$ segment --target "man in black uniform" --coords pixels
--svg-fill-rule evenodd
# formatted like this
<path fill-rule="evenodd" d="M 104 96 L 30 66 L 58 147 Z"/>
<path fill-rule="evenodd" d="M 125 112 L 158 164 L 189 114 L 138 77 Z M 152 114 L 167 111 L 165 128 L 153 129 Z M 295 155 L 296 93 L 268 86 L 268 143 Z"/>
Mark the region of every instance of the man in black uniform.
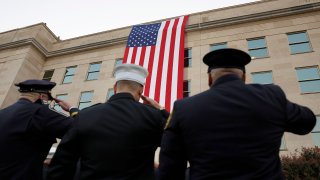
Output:
<path fill-rule="evenodd" d="M 154 179 L 154 158 L 155 150 L 160 144 L 165 122 L 169 114 L 157 103 L 149 98 L 142 96 L 143 88 L 147 74 L 147 70 L 143 67 L 131 64 L 123 64 L 116 67 L 115 72 L 116 85 L 115 86 L 115 94 L 105 103 L 92 106 L 82 110 L 81 111 L 74 127 L 66 135 L 61 142 L 50 164 L 48 179 L 72 179 L 78 159 L 80 158 L 80 179 L 95 180 L 101 179 L 120 180 L 130 179 L 135 180 L 148 180 Z M 146 105 L 139 102 L 140 97 L 151 105 Z"/>
<path fill-rule="evenodd" d="M 0 180 L 7 180 L 15 179 L 24 180 L 38 180 L 42 179 L 42 172 L 43 162 L 47 155 L 52 144 L 56 142 L 56 138 L 61 138 L 71 126 L 73 123 L 73 119 L 65 116 L 49 108 L 44 102 L 46 102 L 53 99 L 51 95 L 50 90 L 57 84 L 43 80 L 27 80 L 15 85 L 19 87 L 20 94 L 20 98 L 17 102 L 10 106 L 1 110 L 0 111 Z M 69 110 L 70 106 L 68 103 L 61 100 L 55 99 L 65 110 Z M 70 113 L 77 115 L 77 108 L 71 108 Z"/>
<path fill-rule="evenodd" d="M 309 133 L 315 125 L 316 121 L 315 115 L 309 108 L 295 104 L 287 100 L 285 95 L 279 86 L 273 85 L 245 84 L 245 65 L 249 63 L 251 59 L 247 53 L 236 49 L 219 49 L 211 52 L 204 56 L 203 61 L 208 67 L 210 89 L 192 97 L 175 102 L 172 116 L 165 130 L 161 145 L 159 177 L 160 180 L 183 180 L 187 160 L 190 164 L 190 180 L 235 179 L 284 179 L 279 158 L 279 151 L 282 137 L 285 131 L 301 135 Z"/>

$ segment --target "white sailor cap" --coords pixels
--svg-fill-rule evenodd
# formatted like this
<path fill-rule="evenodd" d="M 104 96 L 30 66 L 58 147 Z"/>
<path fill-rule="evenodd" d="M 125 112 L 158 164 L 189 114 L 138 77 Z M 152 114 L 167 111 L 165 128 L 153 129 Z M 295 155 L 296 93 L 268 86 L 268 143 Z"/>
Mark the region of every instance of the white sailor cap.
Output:
<path fill-rule="evenodd" d="M 146 81 L 146 78 L 148 74 L 148 70 L 141 66 L 133 64 L 122 64 L 117 66 L 116 66 L 114 74 L 116 81 L 117 82 L 121 80 L 127 80 L 136 82 L 144 86 Z"/>

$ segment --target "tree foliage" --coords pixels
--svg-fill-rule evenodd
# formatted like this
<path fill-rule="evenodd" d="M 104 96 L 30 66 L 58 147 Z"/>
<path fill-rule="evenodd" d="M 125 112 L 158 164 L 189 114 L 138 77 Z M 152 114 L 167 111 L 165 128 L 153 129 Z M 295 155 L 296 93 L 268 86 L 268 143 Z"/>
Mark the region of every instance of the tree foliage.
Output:
<path fill-rule="evenodd" d="M 296 150 L 293 154 L 286 156 L 282 156 L 281 159 L 283 172 L 288 180 L 319 180 L 320 178 L 320 149 L 319 147 L 316 147 L 312 148 L 302 148 L 300 153 Z"/>

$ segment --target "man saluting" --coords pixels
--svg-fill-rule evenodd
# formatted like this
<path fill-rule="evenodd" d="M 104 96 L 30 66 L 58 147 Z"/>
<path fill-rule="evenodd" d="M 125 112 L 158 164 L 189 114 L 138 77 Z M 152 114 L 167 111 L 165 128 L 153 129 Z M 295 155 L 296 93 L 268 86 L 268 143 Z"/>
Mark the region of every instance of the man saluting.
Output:
<path fill-rule="evenodd" d="M 51 95 L 51 90 L 56 84 L 56 83 L 43 80 L 26 80 L 15 85 L 19 87 L 20 98 L 17 102 L 6 108 L 0 110 L 0 180 L 7 180 L 15 179 L 24 180 L 37 180 L 42 179 L 42 172 L 43 162 L 47 155 L 52 144 L 56 142 L 56 138 L 61 138 L 72 125 L 74 120 L 70 117 L 65 116 L 49 108 L 47 102 L 54 99 Z M 64 110 L 69 111 L 72 116 L 77 115 L 78 109 L 76 108 L 71 108 L 67 102 L 61 100 L 55 99 L 56 101 Z"/>

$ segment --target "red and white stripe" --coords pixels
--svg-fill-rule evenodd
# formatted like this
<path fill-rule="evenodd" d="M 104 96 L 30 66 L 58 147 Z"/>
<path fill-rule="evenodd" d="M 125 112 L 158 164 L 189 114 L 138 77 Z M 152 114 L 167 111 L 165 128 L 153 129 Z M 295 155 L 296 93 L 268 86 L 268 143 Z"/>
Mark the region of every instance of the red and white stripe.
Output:
<path fill-rule="evenodd" d="M 149 74 L 146 80 L 146 83 L 144 91 L 144 95 L 156 100 L 158 102 L 168 110 L 172 109 L 174 101 L 183 97 L 183 80 L 184 58 L 184 29 L 188 16 L 181 16 L 183 17 L 162 22 L 158 34 L 157 41 L 155 46 L 137 47 L 127 47 L 124 54 L 123 63 L 128 63 L 140 65 L 148 69 Z"/>

